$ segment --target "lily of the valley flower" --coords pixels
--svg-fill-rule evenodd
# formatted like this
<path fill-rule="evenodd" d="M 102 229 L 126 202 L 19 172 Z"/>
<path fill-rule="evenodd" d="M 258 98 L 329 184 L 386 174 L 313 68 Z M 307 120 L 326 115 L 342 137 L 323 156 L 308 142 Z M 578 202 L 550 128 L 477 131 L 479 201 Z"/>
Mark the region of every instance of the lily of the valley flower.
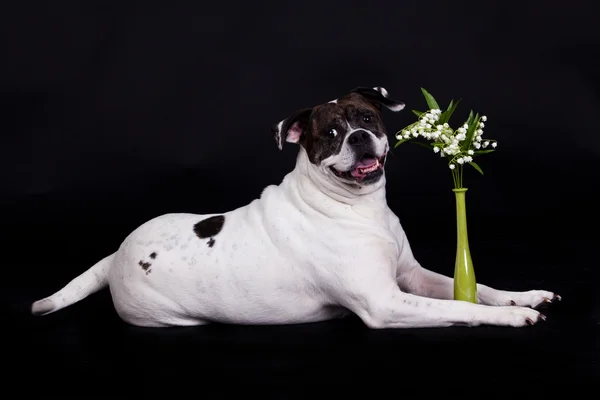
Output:
<path fill-rule="evenodd" d="M 497 141 L 483 137 L 488 118 L 484 115 L 475 114 L 471 111 L 467 120 L 455 129 L 449 125 L 449 121 L 458 103 L 452 100 L 444 111 L 440 110 L 437 101 L 425 89 L 421 88 L 430 109 L 424 112 L 414 111 L 418 117 L 417 121 L 405 127 L 396 134 L 398 141 L 397 146 L 404 142 L 412 142 L 423 138 L 427 142 L 426 147 L 431 148 L 434 153 L 447 160 L 448 166 L 452 171 L 455 188 L 462 188 L 463 166 L 469 164 L 482 173 L 480 167 L 473 161 L 474 157 L 487 153 L 493 150 L 481 150 L 490 146 L 496 149 Z"/>
<path fill-rule="evenodd" d="M 469 146 L 464 146 L 464 142 L 467 138 L 467 134 L 471 126 L 465 123 L 455 130 L 446 122 L 442 124 L 436 123 L 439 121 L 442 111 L 438 109 L 431 109 L 420 116 L 418 122 L 411 125 L 400 131 L 395 137 L 399 140 L 406 140 L 422 138 L 433 143 L 433 152 L 443 157 L 449 158 L 449 166 L 452 170 L 458 165 L 462 165 L 472 162 L 477 150 L 488 147 L 490 144 L 494 149 L 497 145 L 497 142 L 490 139 L 482 140 L 485 125 L 483 121 L 487 121 L 487 116 L 482 116 L 473 133 L 473 137 Z"/>

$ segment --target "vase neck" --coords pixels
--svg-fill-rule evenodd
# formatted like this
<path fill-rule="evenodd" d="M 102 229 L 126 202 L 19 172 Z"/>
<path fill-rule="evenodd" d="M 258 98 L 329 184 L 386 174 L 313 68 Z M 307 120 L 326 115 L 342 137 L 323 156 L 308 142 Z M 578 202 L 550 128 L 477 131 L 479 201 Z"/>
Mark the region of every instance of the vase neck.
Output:
<path fill-rule="evenodd" d="M 457 235 L 457 237 L 459 244 L 464 245 L 468 245 L 466 209 L 466 197 L 465 195 L 467 190 L 468 189 L 464 188 L 459 189 L 452 189 L 455 194 L 456 206 Z"/>

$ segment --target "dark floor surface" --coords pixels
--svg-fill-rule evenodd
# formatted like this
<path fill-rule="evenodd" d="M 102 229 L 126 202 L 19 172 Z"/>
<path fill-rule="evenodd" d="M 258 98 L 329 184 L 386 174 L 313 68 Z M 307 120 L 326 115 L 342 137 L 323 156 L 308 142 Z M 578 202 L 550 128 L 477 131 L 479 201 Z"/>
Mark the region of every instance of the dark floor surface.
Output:
<path fill-rule="evenodd" d="M 7 306 L 3 327 L 5 350 L 2 359 L 7 371 L 3 375 L 3 388 L 15 387 L 16 393 L 48 396 L 55 393 L 82 398 L 92 394 L 165 394 L 192 391 L 199 397 L 211 391 L 222 394 L 240 390 L 247 395 L 259 394 L 263 398 L 291 398 L 324 388 L 355 393 L 361 386 L 373 393 L 386 388 L 401 394 L 415 388 L 421 394 L 440 390 L 457 394 L 483 387 L 488 398 L 503 392 L 516 393 L 551 391 L 563 385 L 573 392 L 600 385 L 599 360 L 600 311 L 595 265 L 590 264 L 594 251 L 593 243 L 573 240 L 547 245 L 541 243 L 524 245 L 524 240 L 473 240 L 472 250 L 479 281 L 495 287 L 520 290 L 537 288 L 557 291 L 564 301 L 546 309 L 547 323 L 521 329 L 492 327 L 396 330 L 375 331 L 367 329 L 357 318 L 295 326 L 238 326 L 212 325 L 201 327 L 169 329 L 143 329 L 124 324 L 113 310 L 108 290 L 104 290 L 71 307 L 45 317 L 31 317 L 28 313 L 29 302 L 53 293 L 105 251 L 106 242 L 72 239 L 77 245 L 65 257 L 55 251 L 63 236 L 58 232 L 36 242 L 35 250 L 25 251 L 24 235 L 16 235 L 13 243 L 3 242 L 13 249 L 4 266 L 14 272 L 2 285 L 3 305 Z M 424 243 L 416 234 L 414 250 L 423 265 L 439 272 L 452 273 L 453 244 Z M 447 265 L 443 270 L 434 266 Z"/>

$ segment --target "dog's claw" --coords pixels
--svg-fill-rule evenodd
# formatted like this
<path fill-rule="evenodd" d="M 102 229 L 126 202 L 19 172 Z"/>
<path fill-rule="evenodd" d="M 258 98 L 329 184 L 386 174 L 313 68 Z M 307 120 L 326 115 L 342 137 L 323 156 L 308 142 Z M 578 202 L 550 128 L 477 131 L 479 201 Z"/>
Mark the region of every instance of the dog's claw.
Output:
<path fill-rule="evenodd" d="M 515 301 L 511 300 L 510 303 L 511 306 L 516 306 L 516 305 Z"/>
<path fill-rule="evenodd" d="M 562 299 L 560 295 L 553 295 L 553 297 L 551 298 L 544 298 L 543 302 L 546 303 L 551 303 L 560 302 Z"/>
<path fill-rule="evenodd" d="M 544 314 L 539 314 L 539 319 L 543 320 L 541 321 L 546 321 L 547 318 L 546 317 Z"/>
<path fill-rule="evenodd" d="M 527 325 L 533 326 L 534 324 L 534 322 L 529 318 L 527 318 L 526 321 Z"/>

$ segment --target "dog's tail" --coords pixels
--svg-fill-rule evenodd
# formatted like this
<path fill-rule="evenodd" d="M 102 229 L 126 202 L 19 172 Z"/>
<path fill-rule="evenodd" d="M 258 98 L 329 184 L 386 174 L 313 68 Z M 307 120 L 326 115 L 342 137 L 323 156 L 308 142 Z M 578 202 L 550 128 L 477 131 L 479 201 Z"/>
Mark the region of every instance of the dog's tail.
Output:
<path fill-rule="evenodd" d="M 87 297 L 108 285 L 107 277 L 115 254 L 111 254 L 103 259 L 75 278 L 60 290 L 52 295 L 43 299 L 34 302 L 31 307 L 31 313 L 34 315 L 44 315 L 52 313 L 69 306 Z"/>

